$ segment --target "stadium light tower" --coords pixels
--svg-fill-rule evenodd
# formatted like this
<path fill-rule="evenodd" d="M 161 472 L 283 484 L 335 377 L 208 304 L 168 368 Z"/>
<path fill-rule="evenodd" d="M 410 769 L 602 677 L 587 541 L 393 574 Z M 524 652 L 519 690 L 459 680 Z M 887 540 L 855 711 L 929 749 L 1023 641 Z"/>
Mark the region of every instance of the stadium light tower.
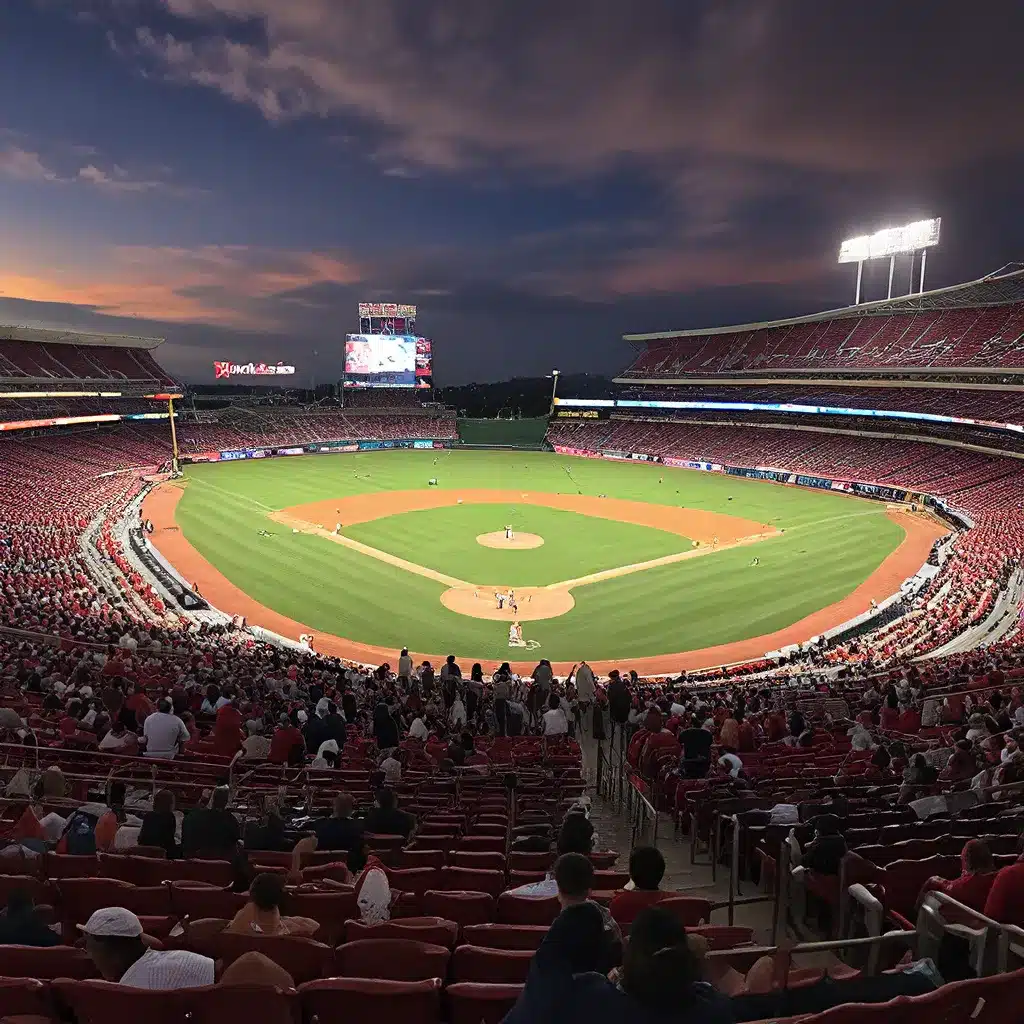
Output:
<path fill-rule="evenodd" d="M 914 256 L 919 249 L 922 253 L 919 291 L 924 291 L 927 248 L 938 244 L 941 218 L 934 218 L 915 222 L 901 227 L 884 229 L 873 234 L 845 240 L 841 244 L 838 263 L 857 263 L 857 277 L 855 297 L 855 306 L 861 302 L 863 265 L 865 261 L 888 256 L 890 261 L 887 298 L 892 298 L 892 292 L 896 255 L 910 253 L 910 293 L 914 292 L 913 273 Z"/>
<path fill-rule="evenodd" d="M 554 413 L 558 379 L 560 375 L 560 371 L 557 369 L 553 369 L 551 374 L 547 375 L 551 377 L 553 381 L 551 401 L 549 416 L 552 416 Z"/>

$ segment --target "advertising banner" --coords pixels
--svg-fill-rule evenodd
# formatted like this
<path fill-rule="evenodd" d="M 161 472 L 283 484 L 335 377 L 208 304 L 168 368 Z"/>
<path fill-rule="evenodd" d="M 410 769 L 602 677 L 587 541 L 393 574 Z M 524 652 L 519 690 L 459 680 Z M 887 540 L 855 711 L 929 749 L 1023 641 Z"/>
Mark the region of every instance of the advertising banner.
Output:
<path fill-rule="evenodd" d="M 281 456 L 300 456 L 305 454 L 305 449 L 302 447 L 292 447 L 290 448 L 280 448 L 276 449 L 276 455 Z"/>
<path fill-rule="evenodd" d="M 558 445 L 553 445 L 555 451 L 560 454 L 596 459 L 602 457 L 598 452 L 590 450 Z"/>
<path fill-rule="evenodd" d="M 684 468 L 709 472 L 723 472 L 723 466 L 719 464 L 701 461 L 697 461 L 687 460 L 669 457 L 662 457 L 661 461 L 664 465 L 676 468 Z"/>

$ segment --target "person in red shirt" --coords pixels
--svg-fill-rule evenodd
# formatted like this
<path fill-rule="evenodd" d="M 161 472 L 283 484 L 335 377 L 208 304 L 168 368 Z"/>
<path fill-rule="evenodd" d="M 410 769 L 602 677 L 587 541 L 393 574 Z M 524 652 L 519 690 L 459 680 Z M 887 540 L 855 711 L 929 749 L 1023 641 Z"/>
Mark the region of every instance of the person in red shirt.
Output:
<path fill-rule="evenodd" d="M 241 748 L 243 737 L 242 733 L 243 719 L 233 701 L 224 705 L 218 710 L 212 736 L 215 754 L 231 757 Z"/>
<path fill-rule="evenodd" d="M 615 921 L 622 927 L 629 925 L 641 910 L 676 894 L 661 890 L 659 886 L 664 876 L 666 866 L 664 858 L 659 850 L 650 846 L 636 846 L 631 853 L 629 862 L 630 884 L 634 887 L 622 890 L 614 896 L 609 906 L 609 912 Z"/>
<path fill-rule="evenodd" d="M 270 751 L 267 758 L 268 762 L 280 764 L 290 763 L 298 756 L 295 751 L 296 746 L 304 750 L 304 740 L 302 732 L 294 725 L 287 714 L 281 714 L 280 723 L 272 736 Z"/>
<path fill-rule="evenodd" d="M 985 903 L 983 912 L 985 916 L 1002 923 L 1024 927 L 1024 855 L 1014 864 L 1003 868 L 997 872 Z M 1018 853 L 1024 854 L 1024 835 L 1018 842 Z"/>
<path fill-rule="evenodd" d="M 768 715 L 766 722 L 766 733 L 769 742 L 777 742 L 783 739 L 787 733 L 787 725 L 785 716 L 782 711 L 777 710 Z"/>
<path fill-rule="evenodd" d="M 910 706 L 903 710 L 899 716 L 897 727 L 897 731 L 904 734 L 915 734 L 919 733 L 921 726 L 921 715 L 919 710 L 915 706 Z"/>
<path fill-rule="evenodd" d="M 967 841 L 962 851 L 962 873 L 957 879 L 949 880 L 934 876 L 925 881 L 918 899 L 918 904 L 932 891 L 938 891 L 946 894 L 978 912 L 982 912 L 996 877 L 995 865 L 991 851 L 984 841 L 976 839 Z"/>

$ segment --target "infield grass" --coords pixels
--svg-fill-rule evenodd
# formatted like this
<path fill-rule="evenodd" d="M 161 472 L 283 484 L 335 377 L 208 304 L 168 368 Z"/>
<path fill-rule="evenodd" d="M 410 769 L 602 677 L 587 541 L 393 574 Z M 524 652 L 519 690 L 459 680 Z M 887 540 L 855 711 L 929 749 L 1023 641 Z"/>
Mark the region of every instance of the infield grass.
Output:
<path fill-rule="evenodd" d="M 487 488 L 597 495 L 716 511 L 770 524 L 786 531 L 749 548 L 736 548 L 574 589 L 575 609 L 562 617 L 526 623 L 524 635 L 541 643 L 538 655 L 556 660 L 629 658 L 695 649 L 774 632 L 850 594 L 899 545 L 904 531 L 887 517 L 882 504 L 839 494 L 639 463 L 615 463 L 538 453 L 444 452 L 402 450 L 191 466 L 176 518 L 189 541 L 232 582 L 264 605 L 319 630 L 369 644 L 492 659 L 508 658 L 507 628 L 499 622 L 474 619 L 451 612 L 439 603 L 444 586 L 313 535 L 295 534 L 267 520 L 268 511 L 355 494 L 425 488 L 428 478 L 437 477 L 441 488 Z M 476 535 L 504 527 L 505 506 L 468 505 L 392 516 L 344 530 L 356 539 L 472 582 L 541 585 L 686 549 L 688 540 L 659 530 L 535 506 L 517 506 L 516 528 L 546 537 L 542 548 L 515 552 L 494 551 L 475 544 Z"/>

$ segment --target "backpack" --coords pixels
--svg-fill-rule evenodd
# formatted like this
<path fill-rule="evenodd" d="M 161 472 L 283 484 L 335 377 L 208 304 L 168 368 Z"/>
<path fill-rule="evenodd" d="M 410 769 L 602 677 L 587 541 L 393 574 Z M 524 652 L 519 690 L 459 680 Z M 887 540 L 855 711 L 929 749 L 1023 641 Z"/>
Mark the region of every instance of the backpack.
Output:
<path fill-rule="evenodd" d="M 58 848 L 62 852 L 72 855 L 95 855 L 97 851 L 95 832 L 99 817 L 82 810 L 76 810 L 67 820 Z"/>

